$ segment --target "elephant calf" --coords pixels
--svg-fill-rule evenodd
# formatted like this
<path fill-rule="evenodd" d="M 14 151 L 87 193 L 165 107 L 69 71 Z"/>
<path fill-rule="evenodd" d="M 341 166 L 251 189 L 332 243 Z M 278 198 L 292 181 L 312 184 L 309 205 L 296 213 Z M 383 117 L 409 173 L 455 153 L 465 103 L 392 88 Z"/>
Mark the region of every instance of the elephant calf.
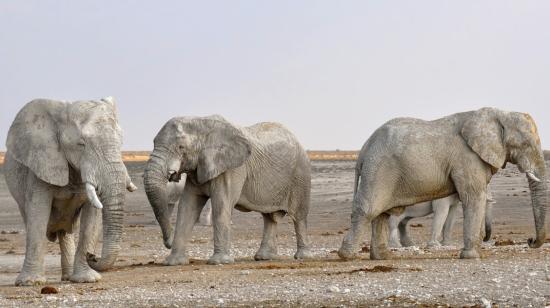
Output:
<path fill-rule="evenodd" d="M 262 213 L 264 221 L 264 230 L 262 242 L 255 256 L 255 260 L 267 260 L 277 257 L 276 229 L 277 221 L 287 213 L 293 221 L 297 240 L 297 251 L 294 257 L 300 259 L 310 256 L 306 239 L 306 220 L 310 203 L 310 164 L 307 154 L 293 135 L 281 125 L 276 123 L 261 123 L 248 127 L 237 127 L 219 116 L 203 117 L 177 117 L 168 121 L 154 138 L 154 148 L 144 174 L 145 190 L 163 234 L 164 245 L 172 251 L 165 261 L 167 265 L 188 264 L 186 249 L 193 227 L 207 200 L 211 200 L 214 235 L 214 254 L 208 259 L 209 264 L 233 263 L 230 253 L 231 212 L 233 207 L 242 211 L 256 211 Z M 170 223 L 172 207 L 168 207 L 167 181 L 180 181 L 183 173 L 187 174 L 184 190 L 179 202 L 175 232 Z"/>
<path fill-rule="evenodd" d="M 51 241 L 60 240 L 62 279 L 76 282 L 95 282 L 102 277 L 96 272 L 110 268 L 114 263 L 120 249 L 122 230 L 125 189 L 132 191 L 137 189 L 131 182 L 121 156 L 122 133 L 118 123 L 114 101 L 111 97 L 97 101 L 80 101 L 72 103 L 41 99 L 35 100 L 27 104 L 19 111 L 8 132 L 4 170 L 8 189 L 18 204 L 26 229 L 26 245 L 25 258 L 21 272 L 16 280 L 15 285 L 33 285 L 45 282 L 43 263 L 47 239 Z M 101 213 L 103 216 L 103 243 L 102 256 L 99 260 L 87 258 L 87 254 L 94 251 Z M 81 223 L 78 246 L 75 251 L 73 232 L 80 216 Z"/>
<path fill-rule="evenodd" d="M 451 244 L 452 230 L 454 223 L 456 212 L 460 203 L 457 193 L 447 197 L 430 201 L 419 203 L 408 207 L 399 215 L 391 215 L 389 219 L 389 228 L 390 232 L 389 247 L 415 246 L 408 233 L 407 228 L 407 224 L 412 218 L 423 217 L 434 213 L 432 227 L 431 238 L 427 245 L 428 247 L 439 246 L 442 244 L 446 246 Z M 484 235 L 483 241 L 489 241 L 491 237 L 492 211 L 493 201 L 490 190 L 488 190 L 486 208 L 485 214 Z M 439 238 L 443 230 L 443 240 L 441 244 Z"/>

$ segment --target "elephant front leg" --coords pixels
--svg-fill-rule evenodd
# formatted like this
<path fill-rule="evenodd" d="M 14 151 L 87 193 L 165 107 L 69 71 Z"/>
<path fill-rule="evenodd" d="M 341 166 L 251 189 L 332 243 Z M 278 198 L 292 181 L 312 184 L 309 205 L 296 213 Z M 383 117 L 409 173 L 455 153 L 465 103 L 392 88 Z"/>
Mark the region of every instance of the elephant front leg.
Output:
<path fill-rule="evenodd" d="M 194 225 L 198 218 L 207 200 L 206 196 L 197 195 L 197 192 L 190 188 L 191 184 L 187 184 L 184 190 L 183 195 L 178 204 L 178 210 L 175 230 L 170 254 L 165 259 L 164 264 L 169 266 L 178 265 L 184 265 L 190 263 L 187 254 L 187 245 L 190 239 Z"/>
<path fill-rule="evenodd" d="M 15 282 L 15 286 L 28 286 L 42 284 L 46 282 L 44 274 L 44 265 L 43 267 L 46 239 L 47 226 L 51 211 L 51 207 L 53 196 L 52 191 L 45 185 L 33 186 L 26 195 L 25 213 L 26 215 L 26 247 L 25 258 L 22 269 Z"/>
<path fill-rule="evenodd" d="M 371 260 L 378 260 L 387 259 L 391 256 L 387 246 L 388 240 L 388 225 L 389 215 L 385 213 L 382 213 L 372 221 L 372 238 L 371 243 L 370 256 Z"/>
<path fill-rule="evenodd" d="M 61 281 L 68 281 L 73 272 L 73 268 L 75 252 L 75 248 L 74 237 L 72 233 L 68 233 L 64 231 L 58 231 L 57 235 L 58 235 L 59 242 L 61 254 L 61 264 L 62 274 Z"/>
<path fill-rule="evenodd" d="M 398 227 L 400 235 L 400 242 L 403 247 L 408 247 L 415 246 L 415 245 L 414 241 L 410 238 L 407 227 L 408 223 L 412 218 L 413 217 L 406 217 L 399 223 Z"/>
<path fill-rule="evenodd" d="M 72 275 L 70 277 L 70 281 L 75 282 L 96 282 L 101 279 L 101 275 L 96 271 L 90 267 L 87 259 L 89 254 L 94 252 L 99 229 L 99 220 L 101 217 L 101 211 L 93 206 L 87 201 L 82 208 L 79 238 L 77 249 L 74 259 L 74 266 Z"/>
<path fill-rule="evenodd" d="M 278 213 L 270 213 L 268 214 L 262 213 L 264 224 L 263 236 L 261 244 L 259 249 L 253 258 L 257 261 L 264 260 L 272 260 L 277 258 L 277 233 L 276 235 L 277 223 L 278 217 L 274 217 Z"/>
<path fill-rule="evenodd" d="M 234 259 L 230 254 L 230 250 L 231 244 L 230 240 L 231 228 L 231 214 L 232 204 L 229 200 L 225 200 L 218 195 L 214 195 L 211 200 L 212 204 L 212 215 L 214 230 L 214 253 L 209 259 L 207 263 L 215 265 L 218 264 L 226 264 L 233 263 Z"/>
<path fill-rule="evenodd" d="M 464 241 L 464 247 L 461 252 L 460 258 L 480 258 L 479 249 L 481 240 L 480 236 L 480 232 L 482 225 L 485 212 L 485 193 L 482 194 L 469 199 L 464 198 L 466 202 L 463 201 L 464 223 L 463 227 Z"/>
<path fill-rule="evenodd" d="M 340 248 L 338 252 L 339 257 L 345 260 L 356 259 L 359 248 L 361 242 L 366 231 L 366 227 L 369 221 L 365 213 L 354 205 L 352 212 L 351 219 L 351 228 L 348 233 L 345 237 Z"/>
<path fill-rule="evenodd" d="M 443 239 L 442 243 L 444 246 L 448 246 L 452 245 L 452 232 L 455 220 L 456 213 L 458 209 L 458 202 L 453 204 L 452 204 L 449 210 L 447 218 L 444 225 L 443 234 Z"/>

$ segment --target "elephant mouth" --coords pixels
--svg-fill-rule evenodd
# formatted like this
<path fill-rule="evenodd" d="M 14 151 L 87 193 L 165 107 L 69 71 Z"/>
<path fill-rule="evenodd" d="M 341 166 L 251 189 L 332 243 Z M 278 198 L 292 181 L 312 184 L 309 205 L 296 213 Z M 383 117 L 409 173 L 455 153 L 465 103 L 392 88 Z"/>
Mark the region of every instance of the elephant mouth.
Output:
<path fill-rule="evenodd" d="M 181 179 L 181 172 L 173 171 L 175 170 L 170 170 L 168 180 L 171 182 L 179 182 Z"/>

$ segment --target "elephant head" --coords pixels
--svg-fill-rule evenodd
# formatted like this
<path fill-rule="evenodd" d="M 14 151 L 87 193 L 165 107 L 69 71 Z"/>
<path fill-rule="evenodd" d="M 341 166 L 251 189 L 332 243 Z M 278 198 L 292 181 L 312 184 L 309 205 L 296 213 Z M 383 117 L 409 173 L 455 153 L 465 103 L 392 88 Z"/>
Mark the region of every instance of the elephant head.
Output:
<path fill-rule="evenodd" d="M 130 189 L 135 187 L 130 181 L 121 155 L 122 131 L 118 124 L 114 100 L 109 97 L 98 101 L 79 101 L 71 103 L 39 99 L 28 103 L 17 115 L 9 131 L 7 141 L 7 149 L 16 160 L 26 166 L 42 181 L 57 186 L 64 186 L 80 182 L 84 183 L 89 203 L 98 208 L 102 208 L 103 224 L 103 243 L 102 258 L 96 261 L 88 261 L 95 270 L 104 270 L 112 266 L 119 252 L 122 233 L 123 208 L 126 187 Z"/>
<path fill-rule="evenodd" d="M 536 233 L 536 237 L 528 240 L 529 247 L 539 248 L 545 242 L 545 218 L 548 199 L 547 192 L 547 172 L 540 140 L 535 122 L 529 114 L 514 112 L 507 112 L 492 108 L 484 108 L 474 112 L 464 123 L 461 132 L 464 139 L 471 149 L 485 162 L 496 169 L 504 167 L 507 162 L 516 164 L 520 171 L 526 174 L 530 188 Z"/>
<path fill-rule="evenodd" d="M 179 117 L 169 120 L 162 128 L 154 139 L 154 148 L 147 165 L 144 175 L 144 184 L 146 193 L 162 232 L 165 246 L 170 249 L 173 235 L 173 228 L 170 223 L 173 206 L 169 206 L 166 185 L 168 181 L 178 182 L 182 173 L 191 174 L 187 181 L 194 180 L 198 184 L 203 184 L 228 170 L 242 165 L 249 156 L 251 151 L 249 142 L 239 129 L 219 116 L 211 116 L 207 117 Z"/>

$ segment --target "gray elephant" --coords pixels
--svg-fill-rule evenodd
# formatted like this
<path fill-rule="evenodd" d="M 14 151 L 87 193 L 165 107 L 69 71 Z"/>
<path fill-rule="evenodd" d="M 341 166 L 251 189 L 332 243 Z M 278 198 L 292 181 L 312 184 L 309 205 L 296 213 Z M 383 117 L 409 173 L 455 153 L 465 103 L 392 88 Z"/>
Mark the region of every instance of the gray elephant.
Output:
<path fill-rule="evenodd" d="M 33 100 L 20 110 L 9 130 L 6 144 L 5 175 L 8 188 L 17 203 L 26 227 L 26 252 L 23 266 L 15 285 L 33 285 L 45 282 L 43 263 L 47 239 L 51 241 L 59 240 L 61 254 L 62 280 L 70 280 L 74 282 L 95 282 L 102 277 L 96 272 L 110 268 L 114 263 L 120 248 L 122 232 L 123 207 L 126 189 L 132 191 L 137 189 L 131 182 L 121 156 L 122 133 L 118 124 L 114 101 L 110 97 L 97 101 L 79 101 L 71 103 L 42 99 Z M 88 261 L 87 254 L 94 249 L 102 213 L 104 228 L 102 258 Z M 80 216 L 79 242 L 75 253 L 73 232 Z"/>
<path fill-rule="evenodd" d="M 401 215 L 391 215 L 389 219 L 389 247 L 415 246 L 408 233 L 407 228 L 408 223 L 412 218 L 423 217 L 434 213 L 432 227 L 431 238 L 426 247 L 431 247 L 443 245 L 446 246 L 451 245 L 452 239 L 452 231 L 455 219 L 455 215 L 459 205 L 461 204 L 457 194 L 453 194 L 444 198 L 419 203 L 405 208 Z M 494 202 L 490 190 L 488 190 L 485 214 L 484 235 L 483 242 L 490 241 L 492 230 L 492 208 Z M 443 240 L 440 244 L 439 238 L 442 233 L 443 230 Z"/>
<path fill-rule="evenodd" d="M 256 211 L 262 213 L 264 221 L 264 233 L 260 247 L 255 256 L 255 260 L 269 260 L 277 256 L 276 227 L 278 220 L 286 214 L 294 221 L 298 249 L 294 257 L 299 259 L 309 257 L 306 236 L 306 220 L 310 203 L 310 164 L 307 154 L 292 134 L 279 123 L 261 123 L 243 128 L 232 124 L 219 116 L 204 117 L 177 117 L 168 121 L 154 139 L 154 148 L 144 174 L 145 190 L 163 234 L 164 245 L 172 251 L 165 261 L 166 265 L 188 264 L 186 249 L 194 224 L 207 200 L 211 199 L 214 236 L 214 254 L 208 259 L 209 264 L 233 263 L 230 251 L 231 212 L 233 207 L 242 211 Z M 182 173 L 187 173 L 187 180 L 178 208 L 175 235 L 169 220 L 172 210 L 167 207 L 166 181 L 178 181 Z"/>
<path fill-rule="evenodd" d="M 390 214 L 400 214 L 406 206 L 445 197 L 457 193 L 462 203 L 464 218 L 464 247 L 460 254 L 460 258 L 479 258 L 480 233 L 485 209 L 487 185 L 493 175 L 508 162 L 516 164 L 521 172 L 526 173 L 531 193 L 536 233 L 536 238 L 527 240 L 531 248 L 541 247 L 545 240 L 545 217 L 548 200 L 547 177 L 545 164 L 536 125 L 529 114 L 503 111 L 492 108 L 483 108 L 479 110 L 454 114 L 437 120 L 427 121 L 411 118 L 397 118 L 386 123 L 375 131 L 360 151 L 356 166 L 356 176 L 350 229 L 343 242 L 338 254 L 342 259 L 354 258 L 368 223 L 372 223 L 372 236 L 370 253 L 371 259 L 384 259 L 390 256 L 387 248 L 388 220 Z"/>

